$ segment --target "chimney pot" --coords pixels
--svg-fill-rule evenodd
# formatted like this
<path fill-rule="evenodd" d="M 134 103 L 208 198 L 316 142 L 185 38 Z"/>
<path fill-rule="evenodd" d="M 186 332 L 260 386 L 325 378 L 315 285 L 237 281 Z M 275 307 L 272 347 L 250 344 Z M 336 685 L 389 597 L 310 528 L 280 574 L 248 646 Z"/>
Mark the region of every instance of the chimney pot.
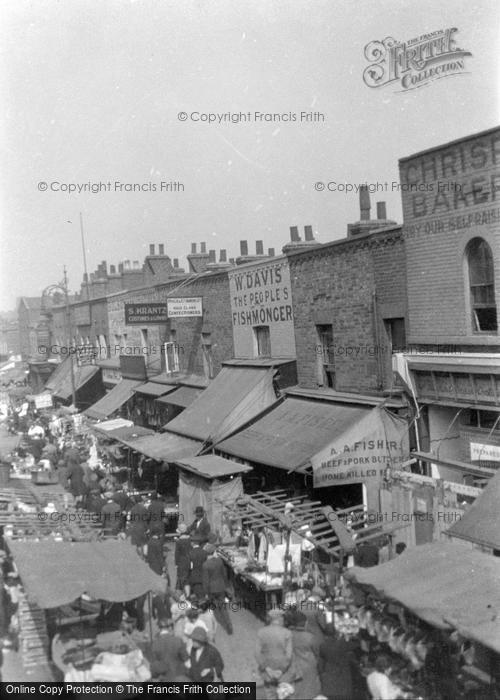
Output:
<path fill-rule="evenodd" d="M 85 283 L 88 282 L 88 273 L 84 273 L 83 278 L 83 280 Z"/>
<path fill-rule="evenodd" d="M 270 257 L 274 257 L 275 255 L 275 249 L 273 248 L 269 248 L 268 251 L 268 256 Z"/>
<path fill-rule="evenodd" d="M 361 185 L 359 191 L 360 213 L 360 218 L 362 221 L 366 220 L 370 220 L 370 207 L 371 209 L 370 201 L 370 197 L 367 185 Z"/>
<path fill-rule="evenodd" d="M 118 266 L 118 270 L 120 274 L 122 274 L 124 269 L 124 267 L 123 263 L 119 263 Z"/>
<path fill-rule="evenodd" d="M 161 256 L 165 255 L 164 254 L 164 244 L 159 244 L 158 247 L 158 254 Z"/>
<path fill-rule="evenodd" d="M 264 254 L 263 241 L 261 240 L 257 240 L 256 243 L 256 254 L 258 255 L 262 255 Z"/>
<path fill-rule="evenodd" d="M 202 254 L 206 254 L 206 244 L 207 243 L 203 242 L 201 243 L 200 244 L 200 251 Z"/>
<path fill-rule="evenodd" d="M 387 219 L 386 208 L 386 203 L 382 201 L 383 202 L 377 202 L 377 219 L 380 220 L 385 220 Z"/>
<path fill-rule="evenodd" d="M 216 250 L 214 249 L 210 249 L 209 252 L 209 262 L 211 263 L 215 263 L 216 261 Z"/>
<path fill-rule="evenodd" d="M 312 227 L 311 225 L 307 225 L 304 227 L 304 231 L 305 241 L 313 241 L 314 239 Z"/>
<path fill-rule="evenodd" d="M 292 242 L 296 242 L 300 241 L 300 239 L 297 226 L 291 226 L 290 229 L 290 239 Z"/>
<path fill-rule="evenodd" d="M 225 249 L 221 249 L 220 252 L 220 254 L 219 261 L 225 263 L 227 260 L 227 252 Z"/>
<path fill-rule="evenodd" d="M 110 265 L 110 274 L 116 274 L 116 269 L 115 265 Z"/>
<path fill-rule="evenodd" d="M 192 243 L 191 246 L 191 254 L 194 255 L 196 254 L 197 250 L 197 245 L 196 243 Z"/>
<path fill-rule="evenodd" d="M 150 251 L 150 255 L 153 256 L 155 255 L 155 246 L 154 244 L 150 244 L 149 247 Z"/>
<path fill-rule="evenodd" d="M 179 266 L 179 259 L 175 258 L 173 260 L 173 266 L 174 268 L 178 268 Z"/>
<path fill-rule="evenodd" d="M 242 240 L 244 241 L 240 241 L 240 255 L 243 256 L 248 256 L 248 244 L 246 240 Z"/>

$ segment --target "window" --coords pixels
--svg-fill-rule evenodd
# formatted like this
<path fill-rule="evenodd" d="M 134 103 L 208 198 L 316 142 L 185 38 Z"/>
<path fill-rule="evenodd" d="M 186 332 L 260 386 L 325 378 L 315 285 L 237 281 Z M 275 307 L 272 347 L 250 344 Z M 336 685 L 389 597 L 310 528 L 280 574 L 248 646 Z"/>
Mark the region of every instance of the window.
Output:
<path fill-rule="evenodd" d="M 269 326 L 258 326 L 254 327 L 254 331 L 256 343 L 256 349 L 258 357 L 271 357 L 270 331 Z"/>
<path fill-rule="evenodd" d="M 333 326 L 326 324 L 316 326 L 317 336 L 317 346 L 316 350 L 317 364 L 317 381 L 319 386 L 327 386 L 331 388 L 335 388 L 335 373 L 334 356 L 333 333 Z"/>
<path fill-rule="evenodd" d="M 148 349 L 148 328 L 144 328 L 140 330 L 141 345 L 142 353 L 143 351 L 145 355 L 147 355 Z"/>
<path fill-rule="evenodd" d="M 212 379 L 214 375 L 213 370 L 212 346 L 211 343 L 211 333 L 202 333 L 202 350 L 203 356 L 204 374 L 208 379 Z"/>
<path fill-rule="evenodd" d="M 500 432 L 500 413 L 492 411 L 473 409 L 468 409 L 461 414 L 461 425 L 468 427 L 475 427 L 490 431 L 493 430 Z"/>
<path fill-rule="evenodd" d="M 168 342 L 164 344 L 165 364 L 165 369 L 167 374 L 171 374 L 179 371 L 179 362 L 178 347 L 176 342 Z"/>
<path fill-rule="evenodd" d="M 405 318 L 394 318 L 392 319 L 385 319 L 384 324 L 391 348 L 391 353 L 406 351 L 406 345 Z"/>
<path fill-rule="evenodd" d="M 498 327 L 497 320 L 497 312 L 495 298 L 493 257 L 490 247 L 486 241 L 480 238 L 474 238 L 469 242 L 466 252 L 468 267 L 472 320 L 472 324 L 474 332 L 487 332 L 496 331 Z"/>

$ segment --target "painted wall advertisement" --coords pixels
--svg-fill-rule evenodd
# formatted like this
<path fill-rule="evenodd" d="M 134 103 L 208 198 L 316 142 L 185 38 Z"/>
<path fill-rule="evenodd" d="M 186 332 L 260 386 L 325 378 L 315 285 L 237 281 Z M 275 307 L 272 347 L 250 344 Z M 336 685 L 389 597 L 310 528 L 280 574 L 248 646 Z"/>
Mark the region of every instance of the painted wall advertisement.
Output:
<path fill-rule="evenodd" d="M 179 297 L 177 298 L 171 298 L 167 299 L 168 317 L 172 318 L 187 317 L 199 317 L 203 316 L 202 297 Z"/>
<path fill-rule="evenodd" d="M 313 470 L 314 488 L 334 486 L 344 484 L 374 482 L 378 483 L 383 479 L 387 468 L 399 469 L 409 458 L 408 430 L 406 421 L 383 409 L 377 407 L 370 411 L 365 417 L 334 440 L 311 459 Z"/>

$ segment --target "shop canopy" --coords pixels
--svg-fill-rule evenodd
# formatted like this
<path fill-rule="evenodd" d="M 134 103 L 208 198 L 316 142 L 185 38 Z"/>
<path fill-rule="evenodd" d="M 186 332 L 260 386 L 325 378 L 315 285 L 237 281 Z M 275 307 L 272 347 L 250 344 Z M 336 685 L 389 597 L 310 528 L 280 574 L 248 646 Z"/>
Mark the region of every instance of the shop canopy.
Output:
<path fill-rule="evenodd" d="M 119 428 L 127 427 L 131 427 L 134 425 L 133 421 L 121 418 L 114 419 L 97 423 L 93 426 L 95 429 L 106 433 L 113 431 Z"/>
<path fill-rule="evenodd" d="M 104 433 L 107 437 L 117 441 L 126 443 L 137 438 L 154 434 L 153 430 L 140 426 L 136 425 L 132 423 L 131 425 L 119 427 L 112 430 L 105 431 Z M 94 428 L 99 430 L 99 425 L 95 425 Z"/>
<path fill-rule="evenodd" d="M 178 416 L 168 423 L 168 430 L 191 438 L 214 443 L 229 435 L 276 402 L 276 396 L 273 384 L 274 369 L 257 367 L 223 367 L 217 376 L 196 400 Z M 170 401 L 170 397 L 165 397 Z"/>
<path fill-rule="evenodd" d="M 205 455 L 196 457 L 182 458 L 176 460 L 178 465 L 183 468 L 200 476 L 210 479 L 214 479 L 241 473 L 252 471 L 252 467 L 245 465 L 214 455 Z"/>
<path fill-rule="evenodd" d="M 153 572 L 150 568 L 138 555 L 135 548 L 128 543 L 115 540 L 94 542 L 14 541 L 9 540 L 8 544 L 28 599 L 42 608 L 52 608 L 71 603 L 84 593 L 94 599 L 116 602 L 124 602 L 138 597 L 152 590 L 165 590 L 165 580 Z"/>
<path fill-rule="evenodd" d="M 151 381 L 140 385 L 133 391 L 136 393 L 147 396 L 157 398 L 176 390 L 176 386 Z"/>
<path fill-rule="evenodd" d="M 132 397 L 136 388 L 142 383 L 139 381 L 127 379 L 122 379 L 119 383 L 114 386 L 105 396 L 83 412 L 90 418 L 105 419 L 116 411 Z"/>
<path fill-rule="evenodd" d="M 171 404 L 185 408 L 191 405 L 204 391 L 204 389 L 200 388 L 182 385 L 183 386 L 171 386 L 168 394 L 158 399 L 158 403 L 163 404 Z"/>
<path fill-rule="evenodd" d="M 500 514 L 499 510 L 500 500 L 500 471 L 489 482 L 483 491 L 468 509 L 460 520 L 456 521 L 447 531 L 447 535 L 472 542 L 484 546 L 500 550 Z"/>
<path fill-rule="evenodd" d="M 77 366 L 75 362 L 73 371 L 74 373 L 74 384 L 75 392 L 77 392 L 100 371 L 99 367 L 92 365 Z M 68 370 L 60 385 L 54 390 L 54 396 L 65 401 L 71 398 L 73 389 L 71 375 L 71 364 L 68 364 Z"/>
<path fill-rule="evenodd" d="M 202 442 L 166 432 L 164 433 L 154 433 L 135 438 L 130 437 L 129 439 L 119 438 L 119 441 L 128 447 L 150 458 L 160 462 L 175 462 L 181 458 L 190 457 L 198 454 L 202 446 Z"/>
<path fill-rule="evenodd" d="M 500 652 L 500 559 L 462 544 L 444 542 L 434 542 L 409 549 L 394 559 L 384 564 L 369 568 L 353 567 L 346 572 L 345 576 L 392 602 L 399 603 L 421 619 L 435 627 L 443 629 L 456 629 L 463 635 Z"/>
<path fill-rule="evenodd" d="M 339 435 L 362 419 L 370 412 L 372 408 L 341 404 L 319 400 L 311 400 L 288 396 L 281 403 L 237 434 L 217 444 L 217 450 L 251 461 L 289 470 L 293 470 L 308 464 L 312 456 L 328 445 L 335 436 Z"/>

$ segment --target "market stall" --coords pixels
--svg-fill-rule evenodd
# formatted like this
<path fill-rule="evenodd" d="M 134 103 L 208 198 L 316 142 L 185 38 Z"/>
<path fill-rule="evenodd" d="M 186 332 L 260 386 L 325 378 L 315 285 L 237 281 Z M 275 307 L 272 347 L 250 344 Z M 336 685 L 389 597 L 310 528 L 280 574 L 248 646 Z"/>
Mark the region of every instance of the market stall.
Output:
<path fill-rule="evenodd" d="M 447 699 L 451 697 L 491 697 L 495 697 L 494 689 L 499 692 L 500 619 L 497 614 L 500 607 L 500 559 L 460 544 L 436 542 L 407 550 L 394 560 L 373 568 L 354 567 L 345 574 L 351 589 L 350 614 L 357 619 L 360 627 L 361 667 L 365 674 L 369 673 L 377 655 L 384 654 L 391 659 L 392 681 L 412 696 L 432 700 Z M 471 595 L 470 585 L 473 580 L 478 583 Z"/>

